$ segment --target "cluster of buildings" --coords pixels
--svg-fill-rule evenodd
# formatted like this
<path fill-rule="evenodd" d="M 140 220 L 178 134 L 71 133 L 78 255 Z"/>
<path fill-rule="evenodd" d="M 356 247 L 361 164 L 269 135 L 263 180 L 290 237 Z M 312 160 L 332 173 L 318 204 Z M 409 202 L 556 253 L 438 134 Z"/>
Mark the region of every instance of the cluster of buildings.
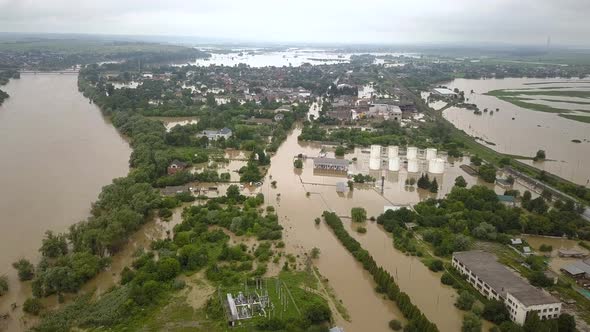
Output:
<path fill-rule="evenodd" d="M 385 99 L 359 98 L 352 96 L 345 95 L 343 96 L 335 97 L 331 104 L 332 108 L 327 112 L 326 116 L 340 121 L 348 121 L 365 119 L 370 120 L 393 120 L 399 122 L 403 119 L 411 118 L 416 112 L 416 106 L 412 103 L 403 103 L 396 99 Z"/>
<path fill-rule="evenodd" d="M 226 140 L 232 137 L 233 133 L 231 129 L 230 129 L 226 127 L 218 130 L 203 130 L 201 133 L 197 134 L 197 137 L 206 137 L 210 140 L 214 140 L 214 141 L 218 140 L 222 138 Z"/>
<path fill-rule="evenodd" d="M 515 273 L 497 261 L 495 256 L 487 252 L 476 250 L 477 251 L 455 252 L 452 259 L 452 265 L 458 272 L 464 276 L 469 283 L 488 299 L 502 301 L 507 307 L 511 320 L 523 326 L 528 314 L 536 313 L 541 320 L 558 318 L 561 312 L 561 302 L 548 293 L 541 289 L 534 287 Z"/>

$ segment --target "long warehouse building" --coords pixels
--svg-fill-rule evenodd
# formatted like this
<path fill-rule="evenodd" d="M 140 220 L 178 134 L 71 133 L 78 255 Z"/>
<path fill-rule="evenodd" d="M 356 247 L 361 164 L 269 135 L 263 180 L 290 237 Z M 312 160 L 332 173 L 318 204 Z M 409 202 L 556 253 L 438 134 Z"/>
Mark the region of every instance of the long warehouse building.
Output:
<path fill-rule="evenodd" d="M 536 312 L 541 320 L 558 318 L 561 312 L 561 302 L 541 289 L 534 287 L 499 262 L 494 255 L 483 251 L 454 252 L 452 260 L 452 266 L 464 276 L 470 284 L 474 286 L 478 291 L 489 299 L 499 300 L 504 302 L 510 314 L 511 320 L 518 324 L 523 325 L 529 312 Z"/>

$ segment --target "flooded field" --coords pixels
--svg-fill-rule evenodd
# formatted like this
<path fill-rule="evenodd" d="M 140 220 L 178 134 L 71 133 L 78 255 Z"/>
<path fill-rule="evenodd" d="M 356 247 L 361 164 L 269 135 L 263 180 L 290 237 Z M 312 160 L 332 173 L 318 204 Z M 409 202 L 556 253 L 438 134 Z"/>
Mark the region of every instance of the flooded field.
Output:
<path fill-rule="evenodd" d="M 477 116 L 473 111 L 452 107 L 444 111 L 444 116 L 458 128 L 473 136 L 489 142 L 488 146 L 503 153 L 530 156 L 534 156 L 537 150 L 542 149 L 546 151 L 548 161 L 543 162 L 524 161 L 527 163 L 582 185 L 587 185 L 590 178 L 590 168 L 584 166 L 590 164 L 590 128 L 589 124 L 563 118 L 554 113 L 536 111 L 522 108 L 492 96 L 484 95 L 488 91 L 500 89 L 517 89 L 544 90 L 540 88 L 554 88 L 565 87 L 580 89 L 586 89 L 583 84 L 576 84 L 577 80 L 541 79 L 527 79 L 511 78 L 509 79 L 483 79 L 479 80 L 457 79 L 446 85 L 452 89 L 457 88 L 464 91 L 469 103 L 476 103 L 481 110 L 487 108 L 495 113 L 488 112 Z M 572 97 L 535 95 L 534 97 L 526 96 L 536 100 L 526 102 L 551 103 L 567 104 L 570 109 L 585 109 L 588 105 L 565 102 L 567 100 L 581 102 L 579 98 Z M 561 100 L 558 103 L 541 99 Z M 575 143 L 571 140 L 580 140 L 581 143 Z"/>
<path fill-rule="evenodd" d="M 254 67 L 258 67 L 273 66 L 278 67 L 287 66 L 298 67 L 305 63 L 309 63 L 312 65 L 349 63 L 352 55 L 360 55 L 366 53 L 342 53 L 323 50 L 311 49 L 291 49 L 284 51 L 275 51 L 253 50 L 236 50 L 226 53 L 212 53 L 212 57 L 207 59 L 199 59 L 188 64 L 200 66 L 218 65 L 229 66 L 234 66 L 242 63 Z M 370 53 L 379 57 L 418 57 L 418 55 L 413 53 Z M 376 59 L 375 64 L 387 64 L 391 63 L 382 59 Z M 396 62 L 391 62 L 393 65 L 401 65 Z"/>
<path fill-rule="evenodd" d="M 11 263 L 23 257 L 36 261 L 39 255 L 38 250 L 46 229 L 63 233 L 70 225 L 88 217 L 91 202 L 96 200 L 102 186 L 109 184 L 114 178 L 126 175 L 128 168 L 128 160 L 131 151 L 127 143 L 107 120 L 103 118 L 98 108 L 87 101 L 77 90 L 77 76 L 52 74 L 39 75 L 23 74 L 20 80 L 12 80 L 4 88 L 11 96 L 0 108 L 0 151 L 3 156 L 0 160 L 0 208 L 3 216 L 0 220 L 0 275 L 8 275 L 10 291 L 7 295 L 0 297 L 0 314 L 9 312 L 14 316 L 20 316 L 19 312 L 10 311 L 10 304 L 16 302 L 20 305 L 30 293 L 29 284 L 20 284 Z M 10 319 L 4 327 L 7 331 L 23 331 L 18 319 Z M 0 331 L 3 326 L 0 321 Z"/>

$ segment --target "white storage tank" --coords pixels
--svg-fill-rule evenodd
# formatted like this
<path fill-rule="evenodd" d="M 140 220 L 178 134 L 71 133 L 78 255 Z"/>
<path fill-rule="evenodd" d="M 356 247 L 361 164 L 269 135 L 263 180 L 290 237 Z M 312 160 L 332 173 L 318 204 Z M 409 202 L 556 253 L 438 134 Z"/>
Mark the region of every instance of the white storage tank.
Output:
<path fill-rule="evenodd" d="M 442 158 L 436 158 L 429 161 L 429 167 L 428 169 L 430 173 L 435 174 L 441 174 L 444 172 L 445 162 Z"/>
<path fill-rule="evenodd" d="M 373 159 L 377 159 L 381 158 L 381 146 L 379 145 L 371 145 L 370 150 L 370 158 Z"/>
<path fill-rule="evenodd" d="M 389 146 L 388 149 L 388 156 L 389 158 L 393 158 L 398 157 L 399 151 L 399 150 L 398 146 Z"/>
<path fill-rule="evenodd" d="M 426 149 L 426 160 L 431 160 L 436 158 L 437 156 L 437 149 L 433 148 L 430 148 Z"/>
<path fill-rule="evenodd" d="M 369 166 L 370 170 L 379 170 L 381 167 L 381 159 L 379 158 L 373 158 L 371 157 L 369 162 Z"/>
<path fill-rule="evenodd" d="M 408 159 L 408 172 L 413 173 L 417 173 L 419 170 L 418 164 L 418 160 L 414 158 L 415 159 Z"/>
<path fill-rule="evenodd" d="M 389 160 L 389 171 L 399 171 L 400 167 L 400 161 L 399 157 L 390 157 Z"/>
<path fill-rule="evenodd" d="M 413 159 L 417 159 L 417 155 L 418 151 L 417 147 L 408 147 L 407 150 L 407 158 L 408 160 Z"/>

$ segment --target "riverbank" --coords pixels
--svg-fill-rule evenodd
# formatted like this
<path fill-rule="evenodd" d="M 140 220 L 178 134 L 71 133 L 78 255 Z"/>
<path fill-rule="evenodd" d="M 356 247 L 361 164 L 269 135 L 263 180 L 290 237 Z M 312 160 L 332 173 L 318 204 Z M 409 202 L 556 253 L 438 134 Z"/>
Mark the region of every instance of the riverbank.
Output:
<path fill-rule="evenodd" d="M 128 161 L 131 151 L 129 145 L 113 127 L 109 120 L 102 116 L 100 110 L 77 91 L 77 77 L 72 75 L 41 75 L 23 74 L 20 80 L 12 80 L 4 87 L 12 96 L 0 108 L 0 153 L 11 158 L 0 158 L 0 209 L 5 217 L 0 220 L 0 225 L 4 231 L 0 233 L 0 274 L 8 277 L 9 293 L 0 297 L 0 314 L 10 313 L 10 319 L 0 320 L 0 328 L 9 331 L 24 331 L 21 308 L 23 302 L 31 293 L 30 283 L 19 283 L 16 271 L 12 266 L 13 262 L 21 258 L 28 258 L 35 262 L 39 259 L 39 247 L 46 231 L 63 232 L 71 225 L 89 216 L 91 205 L 104 185 L 111 183 L 112 179 L 128 174 Z M 10 308 L 13 302 L 19 306 L 15 311 Z"/>

